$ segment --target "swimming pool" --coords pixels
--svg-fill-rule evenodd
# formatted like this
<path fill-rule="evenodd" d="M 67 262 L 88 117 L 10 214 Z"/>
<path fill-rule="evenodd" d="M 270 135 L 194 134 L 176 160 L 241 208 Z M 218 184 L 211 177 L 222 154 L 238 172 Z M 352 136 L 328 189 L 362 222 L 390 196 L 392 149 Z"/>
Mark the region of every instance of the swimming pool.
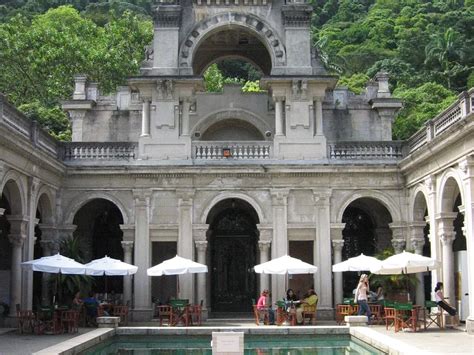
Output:
<path fill-rule="evenodd" d="M 263 355 L 270 354 L 275 355 L 279 354 L 292 355 L 327 354 L 337 355 L 342 354 L 349 354 L 353 355 L 360 354 L 368 355 L 385 354 L 379 350 L 347 334 L 348 335 L 245 335 L 244 340 L 245 355 Z M 146 355 L 150 354 L 183 355 L 212 355 L 210 335 L 194 335 L 190 336 L 170 335 L 136 336 L 117 335 L 95 346 L 80 353 L 80 355 L 105 355 L 114 354 L 127 355 L 135 354 Z"/>

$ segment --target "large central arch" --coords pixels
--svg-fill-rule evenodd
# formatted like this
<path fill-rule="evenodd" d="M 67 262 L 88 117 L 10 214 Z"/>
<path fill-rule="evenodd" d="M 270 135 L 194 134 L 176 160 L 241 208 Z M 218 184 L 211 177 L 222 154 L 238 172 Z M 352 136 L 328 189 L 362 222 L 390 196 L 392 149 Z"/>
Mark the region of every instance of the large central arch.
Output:
<path fill-rule="evenodd" d="M 198 23 L 188 34 L 186 38 L 182 43 L 179 52 L 179 66 L 181 72 L 194 75 L 198 75 L 210 63 L 196 63 L 196 58 L 203 55 L 197 55 L 201 46 L 211 36 L 217 33 L 225 31 L 229 33 L 235 32 L 250 36 L 248 40 L 256 39 L 264 46 L 271 62 L 271 66 L 260 63 L 261 58 L 246 55 L 250 61 L 252 61 L 264 71 L 268 71 L 268 75 L 272 69 L 286 64 L 286 52 L 282 41 L 275 30 L 255 15 L 232 12 L 225 12 L 206 19 Z M 236 52 L 223 51 L 218 57 L 238 56 L 240 54 Z M 212 56 L 207 61 L 214 61 L 218 58 L 211 58 Z"/>

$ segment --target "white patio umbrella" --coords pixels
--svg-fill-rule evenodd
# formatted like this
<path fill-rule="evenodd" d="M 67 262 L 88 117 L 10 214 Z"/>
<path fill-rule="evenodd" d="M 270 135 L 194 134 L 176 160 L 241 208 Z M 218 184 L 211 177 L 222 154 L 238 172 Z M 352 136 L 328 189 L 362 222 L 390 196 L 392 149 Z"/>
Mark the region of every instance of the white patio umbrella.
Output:
<path fill-rule="evenodd" d="M 58 254 L 51 256 L 42 257 L 38 259 L 27 261 L 22 263 L 22 268 L 29 270 L 50 273 L 73 274 L 85 274 L 86 266 L 70 258 L 63 256 L 58 253 Z"/>
<path fill-rule="evenodd" d="M 93 260 L 85 265 L 86 267 L 86 274 L 93 276 L 105 276 L 105 297 L 107 297 L 107 276 L 122 276 L 131 275 L 136 273 L 139 267 L 123 262 L 123 261 L 105 256 L 105 257 L 98 259 Z"/>
<path fill-rule="evenodd" d="M 440 263 L 435 259 L 404 251 L 402 253 L 394 255 L 382 261 L 381 264 L 370 269 L 371 273 L 378 274 L 388 275 L 397 274 L 405 274 L 416 273 L 434 270 L 440 267 Z"/>
<path fill-rule="evenodd" d="M 205 273 L 209 271 L 207 265 L 201 264 L 177 255 L 170 259 L 166 260 L 159 264 L 147 269 L 147 275 L 150 276 L 177 275 L 177 298 L 179 295 L 179 275 L 191 273 Z"/>
<path fill-rule="evenodd" d="M 313 273 L 317 272 L 317 267 L 308 263 L 302 261 L 302 260 L 288 256 L 289 255 L 284 255 L 284 256 L 276 258 L 264 263 L 255 266 L 254 269 L 256 273 L 273 274 L 285 275 L 286 274 L 306 274 Z"/>
<path fill-rule="evenodd" d="M 332 272 L 342 272 L 353 271 L 357 272 L 364 271 L 368 271 L 379 266 L 381 264 L 381 260 L 374 258 L 376 257 L 367 256 L 363 254 L 358 255 L 360 256 L 350 258 L 342 262 L 332 265 Z"/>
<path fill-rule="evenodd" d="M 288 274 L 312 274 L 316 273 L 318 268 L 311 264 L 304 262 L 300 259 L 294 258 L 288 255 L 286 255 L 273 259 L 269 261 L 255 266 L 253 270 L 257 273 L 270 274 L 285 275 L 285 290 L 287 289 L 288 279 Z"/>
<path fill-rule="evenodd" d="M 60 255 L 58 252 L 56 255 L 48 256 L 37 259 L 24 262 L 21 264 L 24 269 L 29 270 L 43 272 L 47 273 L 64 274 L 69 275 L 74 274 L 85 275 L 86 266 L 70 258 Z M 55 303 L 55 299 L 56 295 L 53 295 L 53 303 Z M 56 290 L 58 281 L 56 278 Z"/>

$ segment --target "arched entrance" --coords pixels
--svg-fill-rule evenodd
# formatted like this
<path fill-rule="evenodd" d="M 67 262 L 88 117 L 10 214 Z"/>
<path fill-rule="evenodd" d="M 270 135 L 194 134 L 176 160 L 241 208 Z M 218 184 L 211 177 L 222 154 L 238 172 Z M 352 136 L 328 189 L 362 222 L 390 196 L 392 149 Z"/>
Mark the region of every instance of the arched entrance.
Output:
<path fill-rule="evenodd" d="M 210 225 L 208 234 L 209 242 L 210 288 L 211 312 L 247 312 L 251 310 L 252 300 L 257 294 L 257 277 L 253 269 L 257 261 L 257 251 L 258 231 L 256 226 L 259 222 L 257 214 L 253 208 L 247 202 L 240 199 L 226 199 L 216 204 L 211 210 L 206 221 Z"/>
<path fill-rule="evenodd" d="M 344 246 L 342 252 L 343 260 L 363 254 L 372 256 L 385 249 L 391 247 L 391 231 L 388 224 L 393 221 L 390 213 L 385 206 L 376 200 L 371 198 L 359 198 L 348 205 L 343 214 L 342 222 L 346 224 L 343 232 Z M 352 297 L 352 290 L 357 286 L 358 275 L 354 272 L 345 272 L 343 275 L 343 294 L 348 297 Z"/>
<path fill-rule="evenodd" d="M 85 262 L 106 256 L 117 259 L 123 260 L 123 249 L 121 244 L 123 233 L 119 226 L 123 223 L 123 217 L 118 207 L 113 203 L 105 199 L 97 198 L 88 202 L 79 209 L 75 215 L 73 222 L 77 227 L 74 233 L 74 238 L 78 238 L 83 254 L 82 256 Z M 107 291 L 119 293 L 123 293 L 123 277 L 107 277 Z M 106 292 L 105 278 L 95 278 L 93 289 L 100 294 Z"/>

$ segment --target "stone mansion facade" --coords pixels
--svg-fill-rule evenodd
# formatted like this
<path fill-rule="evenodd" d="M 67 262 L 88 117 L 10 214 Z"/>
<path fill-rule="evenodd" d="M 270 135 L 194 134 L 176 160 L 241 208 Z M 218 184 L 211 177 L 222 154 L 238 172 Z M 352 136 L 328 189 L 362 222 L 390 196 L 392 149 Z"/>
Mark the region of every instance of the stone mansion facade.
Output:
<path fill-rule="evenodd" d="M 20 269 L 20 262 L 58 252 L 61 239 L 77 237 L 87 260 L 108 255 L 139 266 L 137 275 L 113 281 L 124 301 L 131 301 L 133 317 L 138 321 L 152 318 L 152 301 L 164 301 L 176 295 L 175 277 L 149 278 L 146 269 L 176 254 L 208 265 L 210 273 L 180 276 L 179 297 L 202 303 L 210 314 L 248 311 L 261 289 L 269 288 L 276 300 L 284 296 L 285 280 L 283 276 L 255 275 L 252 266 L 287 253 L 319 267 L 315 275 L 293 275 L 288 285 L 303 292 L 313 286 L 319 296 L 318 314 L 322 318 L 332 318 L 335 305 L 355 286 L 353 276 L 331 272 L 332 264 L 363 252 L 372 256 L 390 246 L 397 252 L 407 249 L 442 260 L 442 268 L 426 275 L 420 274 L 416 294 L 417 303 L 429 298 L 434 282 L 443 281 L 450 300 L 456 300 L 469 329 L 474 323 L 474 297 L 474 267 L 474 91 L 464 92 L 452 106 L 428 122 L 408 141 L 392 141 L 391 124 L 403 102 L 390 95 L 387 75 L 380 72 L 359 96 L 336 84 L 338 78 L 327 73 L 310 42 L 310 6 L 301 1 L 260 0 L 186 0 L 159 4 L 154 11 L 154 39 L 147 51 L 139 76 L 133 77 L 113 95 L 102 95 L 95 84 L 80 75 L 76 76 L 73 98 L 62 103 L 72 123 L 72 142 L 58 142 L 25 117 L 2 96 L 0 100 L 0 262 L 0 300 L 26 308 L 49 299 L 47 278 Z M 238 86 L 227 85 L 221 93 L 205 93 L 202 75 L 207 66 L 223 58 L 245 58 L 264 73 L 260 83 L 265 92 L 244 94 Z"/>

